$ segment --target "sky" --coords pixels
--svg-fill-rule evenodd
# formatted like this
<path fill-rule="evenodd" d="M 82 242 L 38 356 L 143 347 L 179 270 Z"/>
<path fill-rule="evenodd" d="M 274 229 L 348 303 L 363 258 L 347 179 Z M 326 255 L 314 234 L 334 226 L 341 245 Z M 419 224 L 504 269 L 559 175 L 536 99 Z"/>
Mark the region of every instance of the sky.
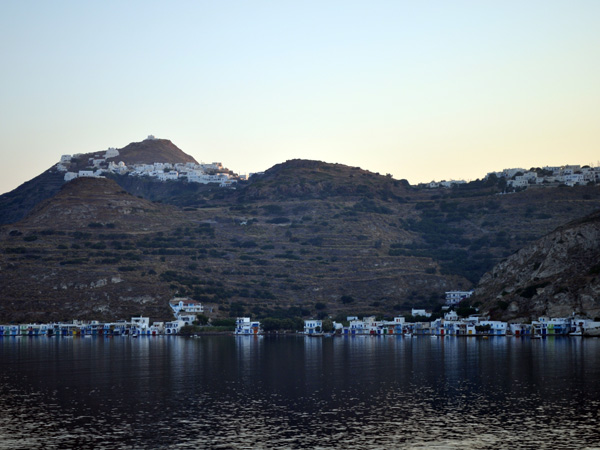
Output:
<path fill-rule="evenodd" d="M 64 1 L 0 0 L 0 155 L 4 170 L 0 182 L 0 194 L 11 190 L 57 163 L 61 155 L 98 151 L 143 140 L 149 134 L 168 139 L 201 162 L 219 161 L 239 174 L 262 171 L 289 159 L 302 158 L 356 166 L 416 183 L 454 179 L 472 180 L 503 168 L 574 164 L 600 164 L 600 0 L 406 1 L 247 0 L 183 1 Z"/>

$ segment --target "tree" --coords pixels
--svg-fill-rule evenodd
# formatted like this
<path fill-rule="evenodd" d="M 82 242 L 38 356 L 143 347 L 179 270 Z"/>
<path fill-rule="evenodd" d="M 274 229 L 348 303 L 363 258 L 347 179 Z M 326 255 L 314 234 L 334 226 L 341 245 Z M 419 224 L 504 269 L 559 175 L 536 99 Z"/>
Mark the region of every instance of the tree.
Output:
<path fill-rule="evenodd" d="M 280 329 L 281 329 L 281 322 L 279 319 L 271 318 L 264 318 L 266 319 L 262 319 L 261 324 L 264 331 L 268 333 L 269 332 L 276 331 Z"/>
<path fill-rule="evenodd" d="M 199 314 L 196 319 L 195 324 L 203 325 L 207 325 L 209 320 L 209 319 L 207 316 L 203 314 Z"/>
<path fill-rule="evenodd" d="M 322 321 L 322 328 L 323 332 L 328 332 L 328 333 L 333 331 L 333 323 L 331 319 L 326 319 Z"/>

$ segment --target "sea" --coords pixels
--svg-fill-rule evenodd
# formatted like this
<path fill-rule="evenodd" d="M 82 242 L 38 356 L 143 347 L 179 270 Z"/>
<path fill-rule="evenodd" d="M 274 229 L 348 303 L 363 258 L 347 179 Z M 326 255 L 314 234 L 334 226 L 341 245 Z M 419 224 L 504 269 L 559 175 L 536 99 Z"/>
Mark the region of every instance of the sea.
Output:
<path fill-rule="evenodd" d="M 380 337 L 228 336 L 174 337 L 94 337 L 88 338 L 0 337 L 0 449 L 435 449 L 600 449 L 600 339 L 565 337 L 535 339 L 508 337 L 473 338 L 461 337 Z"/>

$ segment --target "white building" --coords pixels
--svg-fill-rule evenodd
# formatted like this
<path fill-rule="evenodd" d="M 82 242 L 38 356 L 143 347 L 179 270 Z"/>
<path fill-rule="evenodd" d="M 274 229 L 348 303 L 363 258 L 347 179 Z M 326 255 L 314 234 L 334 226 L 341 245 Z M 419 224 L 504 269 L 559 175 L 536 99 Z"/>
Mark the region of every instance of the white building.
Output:
<path fill-rule="evenodd" d="M 506 322 L 496 321 L 489 321 L 485 320 L 487 321 L 479 321 L 479 326 L 488 326 L 490 327 L 489 332 L 489 334 L 496 335 L 506 335 L 507 329 L 508 324 Z"/>
<path fill-rule="evenodd" d="M 578 174 L 573 173 L 573 174 L 564 175 L 562 176 L 562 180 L 566 185 L 570 186 L 581 185 L 585 184 L 584 175 L 580 173 Z"/>
<path fill-rule="evenodd" d="M 454 311 L 450 311 L 444 314 L 444 320 L 447 321 L 458 321 L 459 318 L 457 313 Z"/>
<path fill-rule="evenodd" d="M 455 305 L 459 303 L 464 299 L 467 298 L 471 297 L 473 293 L 472 289 L 471 291 L 449 291 L 445 292 L 446 305 Z"/>
<path fill-rule="evenodd" d="M 194 314 L 194 315 L 203 313 L 204 309 L 201 302 L 187 298 L 173 298 L 169 304 L 173 311 L 175 317 L 179 318 L 180 315 L 189 314 Z"/>
<path fill-rule="evenodd" d="M 113 158 L 119 156 L 119 151 L 115 148 L 110 147 L 106 150 L 105 154 L 105 158 Z"/>
<path fill-rule="evenodd" d="M 177 180 L 178 178 L 178 173 L 174 171 L 169 171 L 171 172 L 164 172 L 158 173 L 158 174 L 157 178 L 161 181 L 173 180 Z"/>
<path fill-rule="evenodd" d="M 166 322 L 164 325 L 164 333 L 167 335 L 173 335 L 178 334 L 180 330 L 185 324 L 186 323 L 181 320 L 174 320 L 176 321 Z"/>
<path fill-rule="evenodd" d="M 258 321 L 253 321 L 248 317 L 238 317 L 236 320 L 236 324 L 235 335 L 257 335 L 261 333 L 260 322 Z"/>
<path fill-rule="evenodd" d="M 143 335 L 150 334 L 150 321 L 148 317 L 144 317 L 140 316 L 141 317 L 135 317 L 131 318 L 131 334 L 138 334 Z"/>
<path fill-rule="evenodd" d="M 431 317 L 432 314 L 425 311 L 427 310 L 423 309 L 414 309 L 414 307 L 411 311 L 411 315 L 414 317 L 415 316 L 427 317 L 427 318 Z"/>
<path fill-rule="evenodd" d="M 503 170 L 503 174 L 505 178 L 511 178 L 515 176 L 515 175 L 520 172 L 525 174 L 526 170 L 521 168 L 514 168 L 510 169 L 505 169 Z"/>
<path fill-rule="evenodd" d="M 154 336 L 164 334 L 164 322 L 155 322 L 151 325 L 150 330 L 150 334 Z"/>
<path fill-rule="evenodd" d="M 312 319 L 308 320 L 304 320 L 304 333 L 309 335 L 322 333 L 322 320 Z"/>
<path fill-rule="evenodd" d="M 507 186 L 517 188 L 526 187 L 530 186 L 528 180 L 523 178 L 524 177 L 516 177 L 520 179 L 510 180 L 507 181 Z"/>

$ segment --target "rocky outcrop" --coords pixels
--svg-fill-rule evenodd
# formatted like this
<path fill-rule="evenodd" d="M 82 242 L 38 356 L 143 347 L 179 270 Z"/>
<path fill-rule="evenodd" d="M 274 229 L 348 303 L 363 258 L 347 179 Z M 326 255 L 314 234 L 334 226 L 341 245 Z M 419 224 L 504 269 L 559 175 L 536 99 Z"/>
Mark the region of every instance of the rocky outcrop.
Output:
<path fill-rule="evenodd" d="M 483 276 L 475 292 L 473 301 L 481 301 L 485 309 L 494 316 L 504 319 L 523 319 L 528 320 L 542 315 L 557 316 L 568 316 L 574 313 L 588 316 L 592 318 L 600 316 L 600 211 L 582 219 L 570 223 L 558 229 L 512 255 Z"/>
<path fill-rule="evenodd" d="M 134 142 L 119 150 L 119 155 L 113 158 L 108 159 L 117 162 L 122 161 L 128 164 L 151 164 L 156 162 L 169 163 L 184 163 L 191 162 L 197 164 L 197 161 L 191 156 L 185 153 L 169 140 L 165 139 L 156 139 L 152 140 L 145 140 L 141 142 Z"/>

